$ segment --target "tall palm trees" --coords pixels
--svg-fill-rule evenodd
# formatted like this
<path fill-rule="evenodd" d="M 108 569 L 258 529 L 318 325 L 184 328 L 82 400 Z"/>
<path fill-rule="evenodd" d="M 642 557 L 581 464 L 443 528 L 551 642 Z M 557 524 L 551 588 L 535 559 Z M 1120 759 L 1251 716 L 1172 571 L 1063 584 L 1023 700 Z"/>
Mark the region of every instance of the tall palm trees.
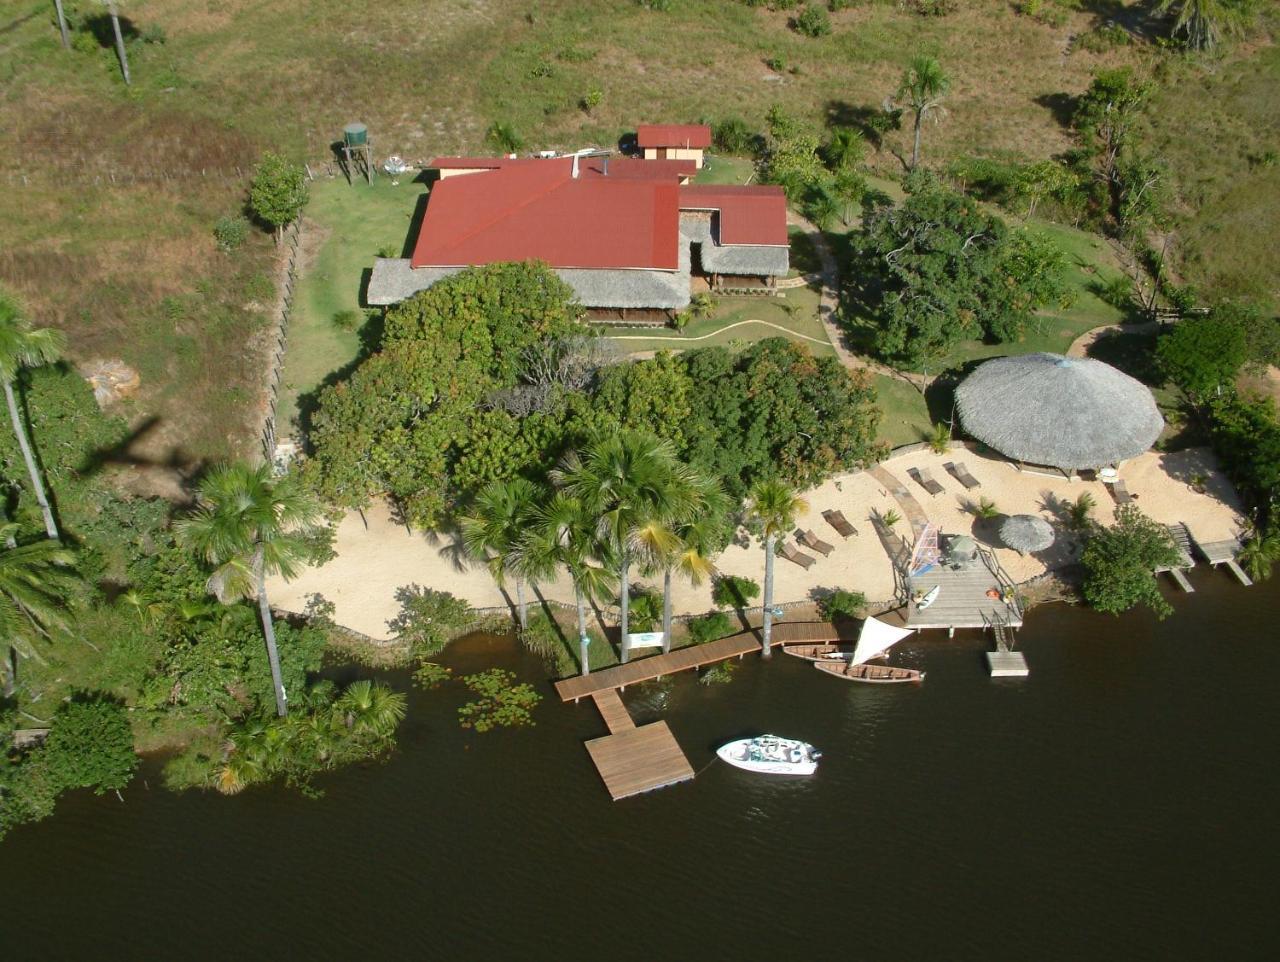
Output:
<path fill-rule="evenodd" d="M 673 536 L 665 552 L 659 552 L 654 559 L 664 575 L 663 598 L 663 652 L 669 652 L 672 639 L 672 601 L 671 596 L 673 572 L 679 572 L 697 587 L 716 573 L 713 557 L 723 548 L 723 538 L 729 502 L 718 482 L 685 470 L 677 479 L 673 499 L 681 514 L 669 530 Z"/>
<path fill-rule="evenodd" d="M 580 454 L 571 454 L 552 477 L 567 494 L 578 499 L 597 519 L 597 537 L 603 552 L 617 566 L 620 594 L 621 661 L 629 661 L 629 576 L 637 554 L 651 558 L 677 542 L 669 527 L 690 519 L 691 505 L 676 496 L 683 485 L 677 484 L 681 470 L 670 443 L 643 432 L 623 431 L 599 439 Z"/>
<path fill-rule="evenodd" d="M 766 658 L 771 656 L 771 643 L 774 559 L 777 540 L 794 527 L 798 515 L 808 510 L 808 504 L 792 487 L 779 480 L 766 480 L 756 484 L 749 494 L 748 517 L 757 527 L 765 547 L 765 572 L 763 606 L 762 655 Z"/>
<path fill-rule="evenodd" d="M 206 586 L 224 604 L 256 596 L 271 670 L 278 716 L 287 715 L 287 701 L 265 580 L 268 573 L 291 577 L 313 554 L 307 538 L 320 529 L 320 506 L 299 487 L 293 476 L 274 478 L 269 467 L 234 464 L 219 467 L 204 478 L 198 486 L 196 511 L 178 523 L 178 537 L 207 563 L 216 566 Z"/>
<path fill-rule="evenodd" d="M 61 616 L 74 576 L 70 568 L 74 561 L 73 553 L 48 539 L 20 546 L 16 542 L 18 525 L 10 523 L 0 525 L 0 637 L 6 649 L 0 672 L 5 696 L 12 694 L 15 679 L 9 667 L 11 662 L 10 647 L 18 647 L 26 657 L 42 660 L 33 643 L 65 625 Z"/>
<path fill-rule="evenodd" d="M 914 170 L 919 163 L 922 125 L 926 117 L 932 116 L 936 119 L 943 109 L 941 104 L 950 86 L 950 80 L 936 59 L 921 54 L 913 59 L 904 74 L 897 92 L 897 98 L 905 102 L 914 115 L 914 137 L 912 157 L 910 167 Z"/>
<path fill-rule="evenodd" d="M 505 587 L 507 574 L 514 574 L 519 625 L 522 631 L 527 628 L 527 607 L 524 591 L 525 575 L 516 563 L 519 557 L 517 550 L 532 520 L 539 496 L 539 489 L 524 478 L 490 483 L 480 493 L 470 513 L 459 520 L 464 548 L 472 558 L 486 565 L 499 587 Z"/>
<path fill-rule="evenodd" d="M 23 456 L 36 499 L 43 515 L 47 536 L 57 540 L 59 534 L 16 398 L 13 385 L 21 369 L 52 363 L 60 357 L 65 341 L 62 333 L 51 329 L 32 329 L 12 299 L 0 292 L 0 375 L 13 429 Z"/>

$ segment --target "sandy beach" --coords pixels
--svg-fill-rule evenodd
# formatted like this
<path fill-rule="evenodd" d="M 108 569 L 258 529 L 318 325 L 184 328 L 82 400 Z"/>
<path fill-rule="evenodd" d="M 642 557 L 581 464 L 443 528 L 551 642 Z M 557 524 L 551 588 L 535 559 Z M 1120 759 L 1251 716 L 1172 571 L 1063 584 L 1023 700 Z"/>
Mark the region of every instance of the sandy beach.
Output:
<path fill-rule="evenodd" d="M 1096 499 L 1095 518 L 1105 524 L 1112 520 L 1115 506 L 1108 488 L 1100 483 L 1023 472 L 1007 460 L 957 445 L 945 456 L 924 448 L 902 451 L 882 464 L 884 471 L 899 482 L 944 534 L 971 534 L 994 549 L 998 560 L 1015 582 L 1025 581 L 1078 558 L 1078 539 L 1063 526 L 1065 506 L 1087 490 Z M 311 568 L 289 583 L 277 578 L 268 584 L 273 605 L 283 610 L 303 611 L 310 595 L 318 594 L 334 604 L 336 622 L 375 639 L 390 638 L 388 623 L 400 612 L 396 591 L 413 583 L 452 593 L 480 609 L 509 603 L 486 569 L 464 562 L 452 537 L 407 530 L 394 522 L 387 507 L 381 503 L 343 517 L 336 532 L 336 558 L 320 568 Z M 808 601 L 836 587 L 863 592 L 871 602 L 889 601 L 896 593 L 891 558 L 870 520 L 893 510 L 902 516 L 893 533 L 899 538 L 911 540 L 910 511 L 869 472 L 837 476 L 805 494 L 810 507 L 798 524 L 834 547 L 829 557 L 801 548 L 817 560 L 807 570 L 779 556 L 775 568 L 775 600 L 779 603 Z M 1120 472 L 1142 511 L 1162 524 L 1184 522 L 1198 541 L 1218 541 L 1237 536 L 1242 522 L 1241 505 L 1210 451 L 1197 447 L 1172 454 L 1151 451 L 1123 465 Z M 1051 522 L 1058 540 L 1046 551 L 1024 556 L 998 545 L 994 534 L 999 522 L 976 520 L 971 510 L 981 496 L 991 500 L 1003 514 L 1034 514 Z M 740 542 L 730 545 L 716 562 L 720 572 L 763 580 L 764 556 L 759 543 L 739 532 Z M 702 613 L 712 609 L 710 585 L 696 587 L 677 579 L 672 602 L 677 614 Z M 572 585 L 564 576 L 536 587 L 544 598 L 572 602 Z M 827 509 L 841 510 L 859 533 L 843 540 L 821 515 Z M 981 486 L 970 493 L 941 466 L 950 460 L 964 463 Z M 945 489 L 933 497 L 907 475 L 911 468 L 925 468 Z M 1193 490 L 1192 480 L 1207 477 L 1203 493 Z M 640 578 L 636 581 L 657 586 L 660 580 Z"/>

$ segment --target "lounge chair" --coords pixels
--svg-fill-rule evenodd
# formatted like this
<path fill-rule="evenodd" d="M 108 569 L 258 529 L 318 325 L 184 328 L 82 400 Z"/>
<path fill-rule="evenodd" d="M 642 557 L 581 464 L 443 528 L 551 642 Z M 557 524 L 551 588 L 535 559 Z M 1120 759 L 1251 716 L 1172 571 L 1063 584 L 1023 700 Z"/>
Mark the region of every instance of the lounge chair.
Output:
<path fill-rule="evenodd" d="M 845 539 L 858 534 L 857 529 L 850 523 L 847 520 L 841 511 L 832 509 L 822 511 L 823 517 L 831 527 L 832 527 Z"/>
<path fill-rule="evenodd" d="M 799 551 L 793 546 L 785 542 L 779 548 L 780 554 L 787 560 L 797 564 L 806 569 L 806 570 L 815 563 L 816 559 Z"/>
<path fill-rule="evenodd" d="M 797 535 L 797 541 L 806 547 L 825 556 L 829 556 L 834 549 L 832 545 L 818 538 L 815 533 L 810 530 L 802 530 Z"/>
<path fill-rule="evenodd" d="M 1127 486 L 1123 480 L 1118 479 L 1110 483 L 1112 495 L 1117 505 L 1123 505 L 1129 503 L 1133 500 L 1133 495 L 1127 490 Z"/>
<path fill-rule="evenodd" d="M 932 496 L 936 496 L 944 491 L 943 486 L 932 477 L 926 468 L 913 468 L 908 470 L 908 474 Z"/>
<path fill-rule="evenodd" d="M 974 478 L 965 465 L 954 462 L 947 462 L 942 466 L 950 473 L 968 490 L 972 490 L 981 486 L 980 482 Z"/>

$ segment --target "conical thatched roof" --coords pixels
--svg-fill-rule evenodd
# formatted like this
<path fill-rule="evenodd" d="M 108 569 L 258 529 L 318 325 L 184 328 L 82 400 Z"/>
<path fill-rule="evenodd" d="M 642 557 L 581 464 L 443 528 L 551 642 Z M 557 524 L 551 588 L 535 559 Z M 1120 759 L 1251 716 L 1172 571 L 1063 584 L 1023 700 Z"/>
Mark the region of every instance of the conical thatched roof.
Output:
<path fill-rule="evenodd" d="M 1096 468 L 1141 454 L 1152 445 L 1165 425 L 1149 390 L 1137 380 L 1102 362 L 1085 358 L 1069 358 L 1045 352 L 993 359 L 979 366 L 956 390 L 956 403 L 967 433 L 1015 460 L 1067 469 Z"/>
<path fill-rule="evenodd" d="M 1003 521 L 999 530 L 1001 540 L 1009 547 L 1022 553 L 1041 551 L 1053 544 L 1055 538 L 1053 530 L 1049 523 L 1042 518 L 1032 515 L 1021 514 L 1008 517 Z"/>

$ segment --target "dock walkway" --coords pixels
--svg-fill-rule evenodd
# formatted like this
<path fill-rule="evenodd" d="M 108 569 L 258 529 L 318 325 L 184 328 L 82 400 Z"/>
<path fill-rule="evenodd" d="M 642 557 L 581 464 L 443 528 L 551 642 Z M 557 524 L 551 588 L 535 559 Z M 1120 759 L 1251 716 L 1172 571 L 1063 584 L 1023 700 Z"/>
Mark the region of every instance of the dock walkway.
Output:
<path fill-rule="evenodd" d="M 1196 542 L 1195 547 L 1212 566 L 1216 567 L 1220 565 L 1225 566 L 1244 586 L 1252 586 L 1252 581 L 1239 565 L 1236 559 L 1241 549 L 1240 542 L 1234 538 L 1222 541 L 1212 542 Z"/>

